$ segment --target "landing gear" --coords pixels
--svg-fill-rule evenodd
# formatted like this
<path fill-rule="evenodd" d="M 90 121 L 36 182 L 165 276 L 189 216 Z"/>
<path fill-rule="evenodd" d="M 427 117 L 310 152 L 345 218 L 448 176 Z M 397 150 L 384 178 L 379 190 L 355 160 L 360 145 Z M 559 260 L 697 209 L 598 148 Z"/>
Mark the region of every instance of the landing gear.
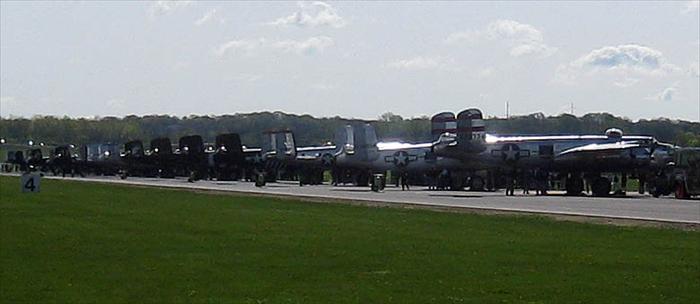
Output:
<path fill-rule="evenodd" d="M 595 179 L 594 178 L 591 189 L 594 196 L 599 197 L 607 196 L 610 194 L 611 188 L 611 184 L 610 180 L 604 177 L 599 177 Z"/>
<path fill-rule="evenodd" d="M 258 187 L 262 187 L 266 185 L 266 177 L 264 173 L 262 172 L 256 172 L 255 175 L 255 186 Z"/>
<path fill-rule="evenodd" d="M 643 194 L 645 193 L 646 181 L 646 177 L 644 174 L 640 174 L 639 176 L 638 183 L 638 192 L 639 194 Z"/>

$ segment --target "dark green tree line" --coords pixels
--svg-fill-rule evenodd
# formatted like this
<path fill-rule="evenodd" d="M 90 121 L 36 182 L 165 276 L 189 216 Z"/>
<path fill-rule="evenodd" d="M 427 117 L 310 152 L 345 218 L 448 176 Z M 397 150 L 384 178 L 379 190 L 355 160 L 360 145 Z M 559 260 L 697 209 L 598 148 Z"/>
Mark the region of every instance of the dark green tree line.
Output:
<path fill-rule="evenodd" d="M 175 142 L 180 136 L 198 134 L 208 141 L 212 142 L 218 133 L 235 132 L 240 134 L 244 143 L 249 146 L 260 146 L 262 139 L 261 134 L 263 130 L 286 128 L 294 131 L 298 145 L 319 145 L 333 140 L 334 131 L 352 120 L 339 117 L 323 118 L 316 118 L 309 115 L 296 115 L 279 112 L 261 112 L 257 113 L 211 116 L 194 116 L 180 117 L 164 115 L 128 116 L 122 118 L 108 117 L 94 119 L 44 116 L 40 116 L 29 119 L 23 118 L 0 119 L 0 136 L 8 142 L 23 143 L 30 139 L 50 144 L 67 143 L 79 145 L 96 142 L 106 142 L 121 143 L 134 139 L 141 139 L 147 142 L 156 137 L 168 137 Z M 633 121 L 606 113 L 593 113 L 578 117 L 566 114 L 547 117 L 541 113 L 505 118 L 486 118 L 487 132 L 495 134 L 601 134 L 607 129 L 613 127 L 621 129 L 627 134 L 651 135 L 662 141 L 685 146 L 700 146 L 700 123 L 662 119 Z M 412 142 L 431 141 L 429 116 L 406 119 L 391 113 L 385 113 L 375 121 L 371 121 L 375 126 L 380 138 L 387 140 L 402 140 Z"/>

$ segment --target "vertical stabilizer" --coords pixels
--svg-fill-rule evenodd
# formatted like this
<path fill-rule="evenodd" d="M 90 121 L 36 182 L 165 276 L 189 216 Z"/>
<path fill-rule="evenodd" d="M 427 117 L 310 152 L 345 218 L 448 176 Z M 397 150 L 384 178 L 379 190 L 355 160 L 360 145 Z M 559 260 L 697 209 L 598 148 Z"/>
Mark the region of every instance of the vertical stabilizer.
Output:
<path fill-rule="evenodd" d="M 448 112 L 443 112 L 435 115 L 431 118 L 431 132 L 433 140 L 437 140 L 442 134 L 447 133 L 456 133 L 457 128 L 457 124 L 456 119 L 454 113 Z"/>
<path fill-rule="evenodd" d="M 225 134 L 220 134 L 216 136 L 215 141 L 216 145 L 216 149 L 220 152 L 224 152 L 231 155 L 243 155 L 243 151 L 241 141 L 239 134 L 235 133 L 229 133 Z"/>
<path fill-rule="evenodd" d="M 170 139 L 166 137 L 161 137 L 163 138 L 158 138 L 151 140 L 150 145 L 150 149 L 152 154 L 159 155 L 168 155 L 172 154 L 172 145 Z"/>
<path fill-rule="evenodd" d="M 263 153 L 267 155 L 267 157 L 271 157 L 279 159 L 288 158 L 292 159 L 296 157 L 296 149 L 294 136 L 291 130 L 283 129 L 276 129 L 264 132 L 266 140 L 263 145 Z"/>
<path fill-rule="evenodd" d="M 480 110 L 473 108 L 460 112 L 457 116 L 457 138 L 459 146 L 463 149 L 465 149 L 469 152 L 479 152 L 485 149 L 484 141 L 485 139 L 485 124 L 482 113 Z"/>
<path fill-rule="evenodd" d="M 347 156 L 359 161 L 372 161 L 378 157 L 377 147 L 376 144 L 378 143 L 376 132 L 373 126 L 368 123 L 360 122 L 352 123 L 342 127 L 336 132 L 336 144 L 338 147 L 339 151 L 341 151 Z"/>
<path fill-rule="evenodd" d="M 202 137 L 198 135 L 193 135 L 189 136 L 184 136 L 179 139 L 179 143 L 180 153 L 184 154 L 193 155 L 198 155 L 204 153 L 204 145 Z"/>

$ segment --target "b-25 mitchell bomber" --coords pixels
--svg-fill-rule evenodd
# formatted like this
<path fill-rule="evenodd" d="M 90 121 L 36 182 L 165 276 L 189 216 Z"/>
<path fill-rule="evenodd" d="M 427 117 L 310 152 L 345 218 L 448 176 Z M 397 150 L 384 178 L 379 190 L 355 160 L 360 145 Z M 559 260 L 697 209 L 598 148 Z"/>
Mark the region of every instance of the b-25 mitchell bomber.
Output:
<path fill-rule="evenodd" d="M 658 142 L 651 136 L 624 136 L 621 130 L 609 128 L 604 135 L 552 135 L 516 136 L 494 136 L 486 134 L 482 113 L 477 109 L 469 109 L 457 114 L 457 128 L 455 133 L 444 133 L 432 147 L 437 155 L 460 160 L 465 166 L 476 169 L 502 170 L 505 174 L 516 175 L 517 171 L 540 170 L 559 173 L 567 177 L 565 184 L 567 194 L 580 194 L 584 189 L 583 178 L 588 181 L 595 196 L 609 195 L 612 182 L 601 173 L 621 173 L 624 181 L 627 173 L 640 177 L 640 184 L 644 183 L 645 177 L 657 166 L 664 166 L 672 146 Z"/>
<path fill-rule="evenodd" d="M 349 172 L 356 184 L 366 184 L 371 173 L 382 173 L 390 171 L 396 174 L 405 174 L 414 180 L 422 179 L 421 183 L 425 183 L 427 178 L 429 184 L 437 184 L 457 190 L 466 187 L 476 190 L 483 190 L 485 184 L 483 179 L 466 179 L 470 176 L 469 169 L 456 159 L 444 157 L 433 153 L 433 143 L 380 142 L 373 126 L 368 123 L 355 123 L 344 126 L 336 135 L 336 141 L 338 148 L 336 152 L 336 168 L 341 172 Z M 432 120 L 432 133 L 436 136 L 444 132 L 453 132 L 457 129 L 450 122 L 448 113 L 441 113 L 434 116 Z M 454 123 L 454 117 L 450 120 Z"/>

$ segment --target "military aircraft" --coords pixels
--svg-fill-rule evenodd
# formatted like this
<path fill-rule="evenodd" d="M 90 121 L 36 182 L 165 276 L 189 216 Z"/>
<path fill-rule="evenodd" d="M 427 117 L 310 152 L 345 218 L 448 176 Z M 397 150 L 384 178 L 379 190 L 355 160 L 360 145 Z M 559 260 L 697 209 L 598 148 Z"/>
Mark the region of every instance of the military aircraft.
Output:
<path fill-rule="evenodd" d="M 177 166 L 176 159 L 176 155 L 174 155 L 172 143 L 168 137 L 161 137 L 150 140 L 150 160 L 155 168 L 160 178 L 171 178 L 175 177 L 175 169 Z"/>
<path fill-rule="evenodd" d="M 215 139 L 215 150 L 210 156 L 210 165 L 213 170 L 213 175 L 216 179 L 221 181 L 226 180 L 237 180 L 243 175 L 242 171 L 245 170 L 245 156 L 244 151 L 239 134 L 235 133 L 218 134 Z"/>
<path fill-rule="evenodd" d="M 459 160 L 467 167 L 478 169 L 500 170 L 511 175 L 530 170 L 541 170 L 560 173 L 566 176 L 565 188 L 568 194 L 579 194 L 584 190 L 583 178 L 589 181 L 593 194 L 597 196 L 609 195 L 611 188 L 611 180 L 600 174 L 605 172 L 622 173 L 623 181 L 627 173 L 643 177 L 656 160 L 665 159 L 671 146 L 659 143 L 653 137 L 647 136 L 624 136 L 619 129 L 608 129 L 604 135 L 550 135 L 516 136 L 495 136 L 486 134 L 482 113 L 477 109 L 468 109 L 457 114 L 457 128 L 455 133 L 445 133 L 433 144 L 433 150 L 437 155 Z"/>
<path fill-rule="evenodd" d="M 77 174 L 83 177 L 85 176 L 83 172 L 85 164 L 83 160 L 79 159 L 78 154 L 72 152 L 75 148 L 75 145 L 61 145 L 54 148 L 52 156 L 47 163 L 48 168 L 55 175 L 61 174 L 64 178 L 66 174 L 70 174 L 72 177 Z"/>
<path fill-rule="evenodd" d="M 152 162 L 149 153 L 145 150 L 141 140 L 133 140 L 124 144 L 124 151 L 121 155 L 121 159 L 123 162 L 120 174 L 122 179 L 124 179 L 128 176 L 154 177 L 158 175 L 158 172 L 154 162 Z"/>
<path fill-rule="evenodd" d="M 368 123 L 353 123 L 342 127 L 336 134 L 337 150 L 335 154 L 335 165 L 342 176 L 350 176 L 354 183 L 364 186 L 372 173 L 383 173 L 389 171 L 398 174 L 407 173 L 410 179 L 424 183 L 426 178 L 429 184 L 438 184 L 439 180 L 447 184 L 443 186 L 455 189 L 461 189 L 465 187 L 470 187 L 475 190 L 483 188 L 484 184 L 482 179 L 467 179 L 468 169 L 457 159 L 440 156 L 432 152 L 433 142 L 419 143 L 391 142 L 380 142 L 373 126 Z M 440 113 L 432 117 L 432 133 L 437 135 L 446 132 L 455 131 L 454 120 L 454 115 L 450 113 Z"/>
<path fill-rule="evenodd" d="M 85 162 L 85 168 L 88 173 L 99 175 L 115 175 L 119 173 L 123 164 L 120 158 L 120 150 L 118 145 L 109 143 L 105 143 L 101 144 L 97 143 L 88 144 L 83 147 L 83 158 Z"/>
<path fill-rule="evenodd" d="M 332 145 L 303 147 L 296 147 L 294 135 L 292 131 L 288 129 L 272 129 L 263 133 L 266 139 L 261 152 L 261 157 L 264 164 L 266 175 L 285 176 L 289 178 L 299 179 L 300 185 L 309 184 L 321 184 L 323 181 L 323 175 L 326 170 L 332 169 L 335 162 L 335 154 L 336 146 Z"/>

